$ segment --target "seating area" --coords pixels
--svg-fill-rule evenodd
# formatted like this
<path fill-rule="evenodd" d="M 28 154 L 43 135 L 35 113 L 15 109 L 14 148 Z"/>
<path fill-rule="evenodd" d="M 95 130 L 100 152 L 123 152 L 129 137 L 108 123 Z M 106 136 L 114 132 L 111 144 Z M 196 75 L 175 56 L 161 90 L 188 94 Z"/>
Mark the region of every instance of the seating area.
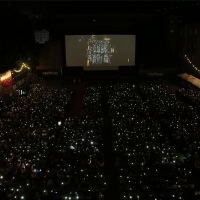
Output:
<path fill-rule="evenodd" d="M 199 163 L 198 156 L 198 130 L 199 124 L 198 115 L 190 105 L 186 104 L 178 99 L 175 94 L 170 92 L 166 85 L 162 84 L 140 84 L 137 88 L 133 85 L 122 84 L 118 84 L 107 89 L 109 97 L 111 122 L 115 143 L 114 148 L 116 156 L 115 168 L 118 172 L 118 178 L 124 199 L 193 199 L 197 198 L 199 189 L 198 172 Z M 141 97 L 137 95 L 141 93 L 142 101 Z"/>
<path fill-rule="evenodd" d="M 106 195 L 113 191 L 111 183 L 115 180 L 110 180 L 107 171 L 111 166 L 111 173 L 116 174 L 116 183 L 119 187 L 119 196 L 114 200 L 137 199 L 159 199 L 166 200 L 175 199 L 194 200 L 200 198 L 200 185 L 199 181 L 200 171 L 199 147 L 200 141 L 199 133 L 200 129 L 199 111 L 198 107 L 199 97 L 198 90 L 185 88 L 173 91 L 164 83 L 143 83 L 137 84 L 125 83 L 101 84 L 87 84 L 81 107 L 80 117 L 69 117 L 68 113 L 74 93 L 74 88 L 51 89 L 37 84 L 31 85 L 29 93 L 15 96 L 10 104 L 6 105 L 0 120 L 0 188 L 3 199 L 39 199 L 71 200 L 78 199 L 89 200 L 110 199 Z M 106 138 L 112 139 L 113 155 L 105 147 L 105 143 L 108 147 Z M 106 164 L 109 159 L 115 162 Z M 105 132 L 108 124 L 109 131 Z"/>
<path fill-rule="evenodd" d="M 82 114 L 80 118 L 65 118 L 65 110 L 73 95 L 73 91 L 66 89 L 59 90 L 33 85 L 28 95 L 19 96 L 15 97 L 14 101 L 8 106 L 1 120 L 1 170 L 0 174 L 2 187 L 6 191 L 8 199 L 95 199 L 103 197 L 103 193 L 107 187 L 102 169 L 104 162 L 103 156 L 101 151 L 103 144 L 101 136 L 102 122 L 101 113 L 101 109 L 99 101 L 99 88 L 88 87 L 84 99 L 82 109 Z M 98 117 L 93 120 L 94 116 Z"/>
<path fill-rule="evenodd" d="M 65 136 L 60 134 L 60 121 L 74 92 L 67 89 L 58 90 L 45 88 L 38 85 L 32 85 L 29 94 L 20 96 L 15 96 L 11 104 L 7 106 L 5 111 L 0 120 L 1 128 L 1 141 L 0 145 L 1 155 L 1 168 L 0 166 L 1 188 L 2 194 L 7 194 L 3 199 L 6 199 L 6 196 L 10 199 L 36 199 L 46 195 L 51 196 L 53 192 L 57 193 L 58 179 L 61 175 L 60 170 L 63 168 L 65 176 L 69 170 L 68 166 L 61 159 L 67 145 L 60 138 Z M 60 154 L 60 158 L 56 156 Z"/>

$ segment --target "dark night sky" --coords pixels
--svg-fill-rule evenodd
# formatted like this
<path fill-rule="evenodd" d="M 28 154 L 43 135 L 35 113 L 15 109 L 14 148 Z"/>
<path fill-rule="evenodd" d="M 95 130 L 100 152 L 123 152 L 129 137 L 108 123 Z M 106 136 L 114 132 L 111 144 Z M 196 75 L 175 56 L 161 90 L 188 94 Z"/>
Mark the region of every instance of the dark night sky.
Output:
<path fill-rule="evenodd" d="M 49 15 L 53 14 L 76 13 L 127 13 L 138 12 L 147 13 L 151 12 L 155 13 L 164 12 L 164 8 L 168 8 L 166 9 L 173 14 L 181 14 L 179 13 L 187 14 L 196 12 L 200 14 L 200 5 L 196 5 L 200 2 L 198 1 L 132 1 L 122 1 L 124 0 L 116 1 L 103 1 L 105 0 L 97 1 L 93 0 L 93 1 L 76 0 L 72 1 L 67 0 L 63 1 L 10 1 L 11 5 L 20 11 L 25 10 L 33 12 L 37 14 L 49 14 Z M 160 9 L 158 10 L 155 9 Z"/>

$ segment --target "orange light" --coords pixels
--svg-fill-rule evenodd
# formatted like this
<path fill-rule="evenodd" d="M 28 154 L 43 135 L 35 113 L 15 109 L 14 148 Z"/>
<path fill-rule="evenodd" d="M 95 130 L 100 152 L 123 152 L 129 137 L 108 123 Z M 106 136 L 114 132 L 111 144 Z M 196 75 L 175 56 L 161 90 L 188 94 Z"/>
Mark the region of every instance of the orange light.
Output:
<path fill-rule="evenodd" d="M 11 77 L 11 71 L 10 70 L 8 71 L 1 76 L 1 81 L 3 81 Z"/>

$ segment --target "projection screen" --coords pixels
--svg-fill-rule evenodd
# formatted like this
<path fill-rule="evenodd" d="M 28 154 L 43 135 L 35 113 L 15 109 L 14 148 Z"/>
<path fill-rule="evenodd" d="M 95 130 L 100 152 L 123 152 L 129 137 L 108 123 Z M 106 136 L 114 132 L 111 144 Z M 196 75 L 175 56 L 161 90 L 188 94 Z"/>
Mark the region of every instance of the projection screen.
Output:
<path fill-rule="evenodd" d="M 83 67 L 84 70 L 118 70 L 118 66 L 135 66 L 135 55 L 136 39 L 135 35 L 65 35 L 65 39 L 66 61 L 66 67 Z"/>

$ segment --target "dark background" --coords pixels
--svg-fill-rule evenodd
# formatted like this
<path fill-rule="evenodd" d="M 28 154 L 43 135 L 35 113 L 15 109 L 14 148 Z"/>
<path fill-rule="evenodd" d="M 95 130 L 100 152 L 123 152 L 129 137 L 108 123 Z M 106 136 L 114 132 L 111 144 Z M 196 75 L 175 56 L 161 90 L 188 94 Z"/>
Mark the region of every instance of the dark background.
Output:
<path fill-rule="evenodd" d="M 16 1 L 0 1 L 0 22 L 1 26 L 0 39 L 0 61 L 1 59 L 0 73 L 13 68 L 22 60 L 30 63 L 31 66 L 37 66 L 38 62 L 38 53 L 41 46 L 34 43 L 34 30 L 48 29 L 50 33 L 50 40 L 61 40 L 63 55 L 65 54 L 64 39 L 64 35 L 70 34 L 136 34 L 136 66 L 142 65 L 152 67 L 176 67 L 178 62 L 176 57 L 173 57 L 168 47 L 168 41 L 169 19 L 170 15 L 177 15 L 182 16 L 184 23 L 189 22 L 200 22 L 200 5 L 199 1 L 115 1 Z M 132 14 L 136 17 L 132 18 L 128 14 Z M 65 63 L 65 58 L 63 58 L 63 66 Z M 114 15 L 110 17 L 106 15 Z"/>

